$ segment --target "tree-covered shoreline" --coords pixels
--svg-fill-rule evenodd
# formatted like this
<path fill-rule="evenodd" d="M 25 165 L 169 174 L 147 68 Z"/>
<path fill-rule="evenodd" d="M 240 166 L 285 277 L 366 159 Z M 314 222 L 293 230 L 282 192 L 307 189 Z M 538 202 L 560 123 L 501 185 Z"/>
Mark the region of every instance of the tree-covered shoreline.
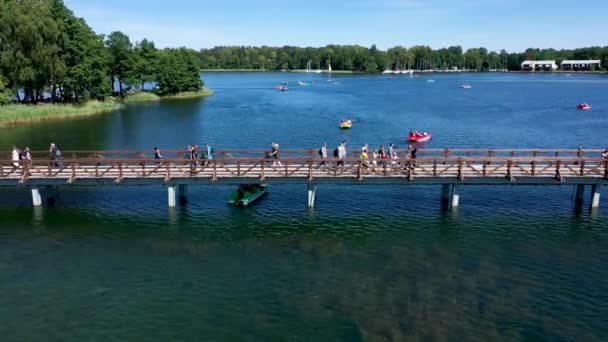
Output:
<path fill-rule="evenodd" d="M 185 92 L 200 92 L 205 85 L 200 76 L 200 58 L 196 51 L 184 48 L 157 49 L 152 41 L 146 39 L 133 43 L 127 35 L 119 31 L 113 32 L 106 36 L 95 33 L 82 18 L 77 18 L 62 0 L 0 0 L 0 104 L 16 103 L 36 103 L 43 102 L 84 104 L 91 100 L 103 101 L 113 96 L 123 98 L 133 89 L 144 90 L 144 85 L 152 83 L 156 85 L 151 91 L 160 96 L 170 96 Z"/>
<path fill-rule="evenodd" d="M 530 48 L 523 52 L 511 53 L 504 50 L 498 52 L 490 51 L 482 47 L 465 50 L 458 45 L 439 49 L 433 49 L 427 46 L 415 46 L 408 48 L 401 46 L 390 48 L 385 51 L 377 49 L 375 45 L 368 47 L 353 45 L 329 45 L 320 48 L 287 46 L 279 47 L 223 46 L 200 50 L 201 69 L 206 70 L 261 70 L 273 71 L 284 70 L 304 70 L 309 60 L 313 69 L 327 69 L 330 63 L 333 71 L 344 71 L 378 73 L 386 69 L 449 70 L 489 71 L 494 70 L 520 71 L 521 63 L 526 59 L 543 60 L 556 60 L 559 64 L 562 60 L 571 59 L 583 60 L 594 59 L 602 60 L 602 68 L 608 67 L 608 47 L 591 47 L 568 50 L 542 49 Z"/>

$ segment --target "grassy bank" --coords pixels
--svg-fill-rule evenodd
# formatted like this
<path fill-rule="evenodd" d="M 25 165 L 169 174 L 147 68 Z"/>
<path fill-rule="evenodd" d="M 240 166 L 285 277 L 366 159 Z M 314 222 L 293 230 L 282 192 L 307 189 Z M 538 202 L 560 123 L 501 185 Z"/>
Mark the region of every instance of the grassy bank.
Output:
<path fill-rule="evenodd" d="M 91 101 L 83 104 L 39 104 L 35 105 L 15 104 L 0 106 L 0 127 L 4 126 L 9 126 L 21 123 L 81 117 L 112 111 L 122 108 L 122 104 L 111 101 L 100 102 L 98 101 Z"/>
<path fill-rule="evenodd" d="M 137 92 L 129 94 L 122 99 L 121 102 L 126 103 L 137 103 L 160 101 L 161 97 L 153 93 L 149 92 Z"/>
<path fill-rule="evenodd" d="M 137 92 L 131 93 L 126 96 L 120 101 L 123 103 L 146 103 L 158 101 L 165 99 L 183 99 L 196 98 L 208 96 L 213 95 L 213 90 L 206 88 L 199 91 L 195 91 L 181 92 L 176 94 L 160 96 L 152 92 Z"/>
<path fill-rule="evenodd" d="M 214 94 L 214 92 L 212 89 L 204 88 L 204 89 L 197 91 L 182 92 L 175 94 L 162 96 L 161 99 L 186 99 L 203 97 L 210 96 Z"/>

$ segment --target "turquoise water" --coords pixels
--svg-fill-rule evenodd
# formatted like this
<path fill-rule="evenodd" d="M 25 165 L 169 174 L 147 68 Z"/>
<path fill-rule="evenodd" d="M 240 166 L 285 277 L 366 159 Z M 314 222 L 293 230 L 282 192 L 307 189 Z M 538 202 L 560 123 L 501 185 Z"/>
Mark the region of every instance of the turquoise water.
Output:
<path fill-rule="evenodd" d="M 58 207 L 32 209 L 26 188 L 0 188 L 0 332 L 5 340 L 441 340 L 605 340 L 608 335 L 608 281 L 605 275 L 608 263 L 607 200 L 596 210 L 574 211 L 572 187 L 462 187 L 460 208 L 454 212 L 440 211 L 439 187 L 335 186 L 318 186 L 316 210 L 307 211 L 305 186 L 274 186 L 264 200 L 251 208 L 232 208 L 225 204 L 231 187 L 217 186 L 189 187 L 189 205 L 169 210 L 164 187 L 60 187 Z M 0 144 L 6 151 L 15 143 L 45 150 L 50 140 L 68 149 L 150 149 L 156 145 L 166 149 L 209 141 L 215 148 L 266 148 L 275 139 L 284 148 L 316 147 L 321 141 L 333 145 L 344 139 L 354 148 L 362 144 L 401 144 L 409 129 L 431 130 L 435 135 L 428 147 L 605 147 L 608 128 L 608 78 L 596 75 L 460 74 L 389 79 L 385 76 L 337 75 L 327 83 L 327 75 L 218 73 L 205 75 L 206 84 L 217 91 L 215 97 L 130 106 L 121 112 L 84 119 L 0 129 Z M 344 117 L 354 119 L 351 131 L 338 131 L 337 122 Z M 573 107 L 584 100 L 595 106 L 591 111 L 579 112 Z M 287 93 L 272 88 L 286 79 L 292 83 Z M 309 87 L 294 86 L 297 79 L 315 84 Z M 473 89 L 459 88 L 467 82 Z"/>

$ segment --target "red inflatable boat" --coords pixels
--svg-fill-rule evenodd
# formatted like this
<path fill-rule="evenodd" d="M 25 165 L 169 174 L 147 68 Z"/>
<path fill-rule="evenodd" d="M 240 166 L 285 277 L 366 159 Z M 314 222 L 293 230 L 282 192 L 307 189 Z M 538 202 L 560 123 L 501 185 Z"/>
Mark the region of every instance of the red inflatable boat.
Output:
<path fill-rule="evenodd" d="M 410 132 L 408 136 L 408 140 L 410 141 L 417 142 L 425 142 L 431 139 L 432 138 L 432 134 L 427 132 L 419 133 L 421 132 Z"/>
<path fill-rule="evenodd" d="M 582 103 L 577 105 L 577 108 L 583 110 L 587 110 L 593 108 L 587 103 Z"/>

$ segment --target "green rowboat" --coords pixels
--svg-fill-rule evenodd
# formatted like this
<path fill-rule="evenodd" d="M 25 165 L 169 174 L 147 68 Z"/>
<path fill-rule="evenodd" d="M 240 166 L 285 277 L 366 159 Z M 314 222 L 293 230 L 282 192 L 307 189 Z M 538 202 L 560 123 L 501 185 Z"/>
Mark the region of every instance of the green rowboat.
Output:
<path fill-rule="evenodd" d="M 264 184 L 247 184 L 245 185 L 240 185 L 236 191 L 232 192 L 229 198 L 229 204 L 237 206 L 242 205 L 247 206 L 261 197 L 267 193 L 268 185 Z"/>

